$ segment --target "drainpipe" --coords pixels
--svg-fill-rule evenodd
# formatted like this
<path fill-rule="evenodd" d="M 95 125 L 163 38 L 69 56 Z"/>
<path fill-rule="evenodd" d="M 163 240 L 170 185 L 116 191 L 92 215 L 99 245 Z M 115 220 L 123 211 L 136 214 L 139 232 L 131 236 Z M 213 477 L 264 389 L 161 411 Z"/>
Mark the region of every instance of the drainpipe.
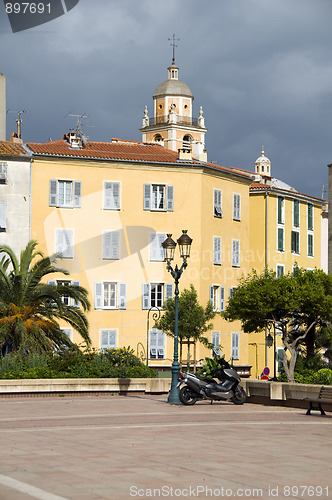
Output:
<path fill-rule="evenodd" d="M 268 254 L 267 256 L 268 248 L 268 191 L 266 188 L 265 195 L 265 269 L 267 269 L 268 265 Z M 267 366 L 268 348 L 265 340 L 265 366 Z M 265 338 L 266 338 L 268 334 L 267 327 L 266 325 L 265 332 Z"/>

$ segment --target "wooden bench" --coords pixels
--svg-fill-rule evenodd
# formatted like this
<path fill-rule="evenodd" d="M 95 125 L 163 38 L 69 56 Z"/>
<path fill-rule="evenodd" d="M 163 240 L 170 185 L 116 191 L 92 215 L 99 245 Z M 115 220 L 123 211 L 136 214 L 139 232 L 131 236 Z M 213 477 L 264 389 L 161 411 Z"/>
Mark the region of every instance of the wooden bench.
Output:
<path fill-rule="evenodd" d="M 332 406 L 332 386 L 322 386 L 321 388 L 317 399 L 312 399 L 306 398 L 309 402 L 309 407 L 306 413 L 306 415 L 310 415 L 311 414 L 311 410 L 316 410 L 321 412 L 321 415 L 327 415 L 322 407 L 322 405 L 327 405 Z"/>

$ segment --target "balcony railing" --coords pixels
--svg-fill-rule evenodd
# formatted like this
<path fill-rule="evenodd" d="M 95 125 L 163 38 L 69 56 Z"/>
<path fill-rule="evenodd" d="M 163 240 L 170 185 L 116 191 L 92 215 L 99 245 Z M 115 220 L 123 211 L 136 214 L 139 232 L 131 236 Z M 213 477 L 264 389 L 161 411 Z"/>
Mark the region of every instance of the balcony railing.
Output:
<path fill-rule="evenodd" d="M 196 127 L 199 126 L 198 123 L 198 118 L 194 118 L 190 117 L 175 115 L 175 120 L 174 122 L 178 125 L 192 126 Z M 170 122 L 168 116 L 156 116 L 158 117 L 149 118 L 149 125 L 145 125 L 144 129 L 147 126 L 152 126 L 171 123 Z"/>

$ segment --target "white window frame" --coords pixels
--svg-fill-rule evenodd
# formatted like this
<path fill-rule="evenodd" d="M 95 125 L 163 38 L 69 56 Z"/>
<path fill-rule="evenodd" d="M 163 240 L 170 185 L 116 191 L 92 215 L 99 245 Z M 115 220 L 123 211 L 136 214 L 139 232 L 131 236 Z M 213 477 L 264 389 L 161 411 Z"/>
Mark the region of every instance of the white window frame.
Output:
<path fill-rule="evenodd" d="M 81 208 L 82 189 L 82 185 L 81 181 L 77 181 L 72 179 L 50 179 L 49 184 L 49 206 L 53 207 L 62 208 Z M 64 197 L 60 204 L 60 184 L 64 184 Z M 66 202 L 66 186 L 68 186 L 71 185 L 70 194 L 70 199 Z"/>
<path fill-rule="evenodd" d="M 76 280 L 48 280 L 48 284 L 54 286 L 55 286 L 58 284 L 65 284 L 67 283 L 72 285 L 73 286 L 80 286 L 80 281 Z M 75 300 L 76 299 L 72 298 L 70 303 L 70 300 L 68 301 L 67 305 L 71 305 L 73 307 L 80 307 L 80 302 Z M 67 297 L 62 297 L 62 302 L 66 303 L 64 299 Z M 69 298 L 68 296 L 68 299 L 71 299 Z"/>
<path fill-rule="evenodd" d="M 239 360 L 240 356 L 240 334 L 237 332 L 232 332 L 231 335 L 231 359 L 238 360 Z"/>
<path fill-rule="evenodd" d="M 70 259 L 74 259 L 74 230 L 66 228 L 67 229 L 59 228 L 55 228 L 55 253 L 61 253 L 62 258 Z M 61 238 L 63 241 L 63 238 L 67 240 L 67 246 L 63 242 L 59 242 L 60 236 L 62 234 Z"/>
<path fill-rule="evenodd" d="M 117 211 L 121 210 L 121 182 L 117 181 L 104 181 L 103 186 L 104 184 L 103 195 L 104 200 L 103 203 L 103 210 L 110 210 Z"/>
<path fill-rule="evenodd" d="M 156 329 L 152 329 L 149 333 L 149 350 L 148 355 L 150 360 L 166 359 L 165 353 L 166 337 L 164 332 L 160 330 Z"/>
<path fill-rule="evenodd" d="M 99 328 L 100 348 L 101 350 L 105 350 L 114 348 L 115 349 L 117 348 L 118 338 L 118 329 L 102 328 L 100 330 Z M 106 337 L 107 336 L 107 340 L 106 344 L 105 341 L 103 344 L 103 339 L 105 339 Z M 114 341 L 110 341 L 110 339 L 114 339 Z"/>
<path fill-rule="evenodd" d="M 222 240 L 220 236 L 214 236 L 213 239 L 213 264 L 216 265 L 221 265 L 221 258 L 222 244 Z"/>
<path fill-rule="evenodd" d="M 104 281 L 95 282 L 94 297 L 94 308 L 101 310 L 109 310 L 126 309 L 127 295 L 127 287 L 126 283 L 121 282 L 112 280 L 102 280 Z M 105 305 L 105 299 L 108 295 L 111 300 L 107 300 Z M 111 293 L 113 293 L 113 297 L 112 298 Z M 112 292 L 112 287 L 114 291 Z"/>
<path fill-rule="evenodd" d="M 240 267 L 240 240 L 234 239 L 232 241 L 232 267 Z"/>
<path fill-rule="evenodd" d="M 213 191 L 213 216 L 217 218 L 222 218 L 223 214 L 222 205 L 222 191 L 219 189 L 215 188 Z"/>
<path fill-rule="evenodd" d="M 174 210 L 174 186 L 166 184 L 153 182 L 154 183 L 150 183 L 144 184 L 143 189 L 143 209 L 148 211 L 167 212 Z M 162 206 L 157 206 L 162 202 Z M 160 192 L 158 194 L 158 187 Z"/>
<path fill-rule="evenodd" d="M 120 260 L 120 250 L 121 246 L 120 237 L 121 235 L 119 230 L 109 230 L 111 231 L 104 230 L 102 238 L 102 258 L 105 260 Z"/>
<path fill-rule="evenodd" d="M 233 220 L 238 221 L 242 220 L 241 219 L 241 195 L 237 193 L 233 193 Z"/>
<path fill-rule="evenodd" d="M 276 266 L 276 277 L 278 278 L 285 275 L 285 264 L 281 264 L 277 263 Z M 282 270 L 282 272 L 279 271 Z"/>
<path fill-rule="evenodd" d="M 152 262 L 163 262 L 164 260 L 164 254 L 162 244 L 165 241 L 166 237 L 165 233 L 150 233 L 150 247 L 149 245 L 150 252 L 150 256 L 149 260 Z"/>
<path fill-rule="evenodd" d="M 151 282 L 147 283 L 142 283 L 142 309 L 147 310 L 153 307 L 157 307 L 161 309 L 168 298 L 173 298 L 173 283 L 157 282 Z M 162 286 L 162 297 L 161 305 L 156 305 L 154 301 L 152 304 L 152 286 Z"/>

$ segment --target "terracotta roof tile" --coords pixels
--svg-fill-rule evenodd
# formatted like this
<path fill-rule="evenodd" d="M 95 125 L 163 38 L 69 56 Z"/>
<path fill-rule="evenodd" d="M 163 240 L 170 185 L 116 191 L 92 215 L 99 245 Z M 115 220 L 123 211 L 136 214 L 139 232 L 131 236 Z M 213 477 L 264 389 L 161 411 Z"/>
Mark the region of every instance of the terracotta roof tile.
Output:
<path fill-rule="evenodd" d="M 28 154 L 27 152 L 22 145 L 16 143 L 12 143 L 7 141 L 0 141 L 0 154 L 2 155 L 15 156 L 23 156 L 21 155 L 27 156 Z"/>
<path fill-rule="evenodd" d="M 253 182 L 252 184 L 251 182 L 249 189 L 252 190 L 260 190 L 264 191 L 269 190 L 274 190 L 272 191 L 288 194 L 286 193 L 292 194 L 295 198 L 296 196 L 305 197 L 314 200 L 318 202 L 321 202 L 325 201 L 321 198 L 316 197 L 302 193 L 296 192 L 298 191 L 284 189 L 274 186 L 272 186 L 257 182 Z"/>

